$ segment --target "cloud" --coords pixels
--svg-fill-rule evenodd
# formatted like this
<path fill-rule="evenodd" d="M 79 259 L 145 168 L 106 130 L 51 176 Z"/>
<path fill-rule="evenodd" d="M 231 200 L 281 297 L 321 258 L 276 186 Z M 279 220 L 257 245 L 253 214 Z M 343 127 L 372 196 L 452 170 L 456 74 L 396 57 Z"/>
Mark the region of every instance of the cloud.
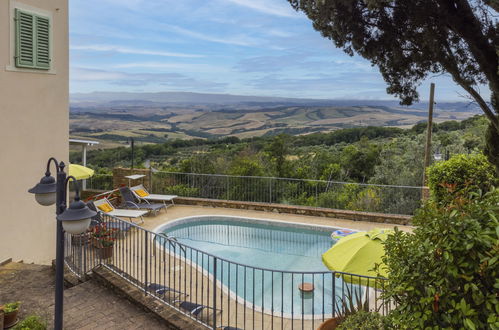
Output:
<path fill-rule="evenodd" d="M 319 74 L 314 76 L 311 75 L 307 77 L 302 76 L 294 77 L 289 77 L 282 75 L 268 75 L 251 80 L 247 84 L 257 90 L 268 90 L 276 93 L 288 95 L 294 95 L 298 97 L 343 98 L 349 97 L 352 93 L 356 93 L 370 95 L 374 93 L 382 94 L 387 86 L 374 74 L 370 76 L 352 74 L 348 77 L 340 77 L 324 74 Z"/>
<path fill-rule="evenodd" d="M 74 45 L 70 46 L 71 51 L 72 50 L 97 51 L 102 52 L 113 52 L 127 54 L 146 55 L 157 56 L 172 57 L 195 58 L 199 58 L 204 57 L 204 55 L 190 54 L 162 51 L 158 51 L 126 47 L 105 45 Z"/>
<path fill-rule="evenodd" d="M 131 62 L 125 63 L 112 65 L 113 68 L 121 69 L 138 68 L 162 69 L 177 70 L 181 70 L 185 72 L 226 72 L 230 71 L 227 67 L 215 65 L 199 63 L 177 63 L 155 62 Z"/>
<path fill-rule="evenodd" d="M 133 87 L 140 86 L 167 86 L 171 89 L 180 90 L 201 90 L 211 92 L 216 92 L 223 91 L 227 88 L 227 83 L 220 83 L 212 81 L 200 80 L 188 76 L 183 74 L 175 73 L 132 73 L 117 71 L 109 71 L 90 68 L 79 68 L 71 68 L 70 77 L 71 81 L 76 82 L 104 82 L 110 85 L 125 86 Z"/>
<path fill-rule="evenodd" d="M 225 0 L 237 5 L 252 9 L 265 14 L 283 17 L 294 18 L 300 17 L 300 15 L 292 9 L 291 5 L 282 4 L 282 5 L 272 1 L 268 0 Z"/>
<path fill-rule="evenodd" d="M 316 56 L 315 54 L 305 51 L 300 51 L 289 53 L 289 49 L 287 54 L 274 56 L 259 56 L 242 59 L 233 68 L 239 72 L 254 73 L 260 73 L 279 72 L 292 69 L 301 71 L 300 75 L 317 72 L 329 72 L 333 71 L 336 73 L 349 72 L 372 72 L 373 70 L 369 63 L 362 61 L 362 62 L 352 59 L 342 59 L 335 56 Z"/>
<path fill-rule="evenodd" d="M 212 42 L 232 45 L 243 46 L 254 46 L 262 43 L 262 40 L 255 38 L 253 38 L 243 34 L 228 37 L 226 36 L 221 36 L 219 37 L 197 32 L 183 28 L 178 26 L 170 25 L 164 25 L 168 29 L 180 34 L 186 36 L 201 40 Z"/>

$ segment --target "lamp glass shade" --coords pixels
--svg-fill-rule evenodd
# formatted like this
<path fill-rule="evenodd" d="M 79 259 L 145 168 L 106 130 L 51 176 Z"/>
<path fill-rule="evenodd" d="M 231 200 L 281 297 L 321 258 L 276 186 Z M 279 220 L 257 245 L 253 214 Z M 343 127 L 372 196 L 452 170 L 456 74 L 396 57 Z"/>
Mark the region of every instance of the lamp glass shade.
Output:
<path fill-rule="evenodd" d="M 69 233 L 74 234 L 80 234 L 85 232 L 89 227 L 91 222 L 91 218 L 95 216 L 98 213 L 92 210 L 87 207 L 85 203 L 80 200 L 76 200 L 71 203 L 69 207 L 62 213 L 57 216 L 57 220 L 62 222 L 64 230 Z"/>
<path fill-rule="evenodd" d="M 72 220 L 62 221 L 62 225 L 65 232 L 75 235 L 85 233 L 89 227 L 91 222 L 91 218 L 84 218 L 86 219 L 76 220 Z"/>
<path fill-rule="evenodd" d="M 34 187 L 28 190 L 29 193 L 35 194 L 35 199 L 40 205 L 47 206 L 54 204 L 56 201 L 56 185 L 55 178 L 49 175 L 45 175 Z"/>
<path fill-rule="evenodd" d="M 56 194 L 55 192 L 51 192 L 49 193 L 36 193 L 35 196 L 36 201 L 41 205 L 45 206 L 49 206 L 55 204 L 56 200 Z"/>

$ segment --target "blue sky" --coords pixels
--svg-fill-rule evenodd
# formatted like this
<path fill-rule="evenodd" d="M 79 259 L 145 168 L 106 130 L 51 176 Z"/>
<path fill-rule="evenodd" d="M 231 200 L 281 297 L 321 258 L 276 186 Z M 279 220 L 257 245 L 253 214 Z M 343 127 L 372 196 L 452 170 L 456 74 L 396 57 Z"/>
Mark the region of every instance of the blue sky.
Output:
<path fill-rule="evenodd" d="M 340 99 L 392 99 L 386 92 L 386 85 L 377 70 L 359 56 L 349 57 L 313 29 L 311 22 L 303 14 L 295 12 L 286 0 L 88 0 L 84 1 L 70 1 L 70 92 L 112 91 L 141 92 L 176 91 L 219 93 L 250 95 Z M 441 76 L 430 80 L 437 83 L 436 95 L 438 100 L 464 100 L 460 95 L 465 93 L 447 77 Z M 429 81 L 420 87 L 421 99 L 427 99 Z"/>

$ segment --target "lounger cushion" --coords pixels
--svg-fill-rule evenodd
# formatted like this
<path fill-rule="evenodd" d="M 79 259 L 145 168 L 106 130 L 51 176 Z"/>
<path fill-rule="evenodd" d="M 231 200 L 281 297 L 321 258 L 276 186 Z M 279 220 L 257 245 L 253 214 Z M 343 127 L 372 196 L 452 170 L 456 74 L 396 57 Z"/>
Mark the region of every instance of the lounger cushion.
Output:
<path fill-rule="evenodd" d="M 145 197 L 149 195 L 145 190 L 141 189 L 137 189 L 136 191 L 135 189 L 135 192 L 138 196 L 143 197 Z"/>
<path fill-rule="evenodd" d="M 98 208 L 105 213 L 107 213 L 113 211 L 113 208 L 109 205 L 106 203 L 99 205 Z"/>

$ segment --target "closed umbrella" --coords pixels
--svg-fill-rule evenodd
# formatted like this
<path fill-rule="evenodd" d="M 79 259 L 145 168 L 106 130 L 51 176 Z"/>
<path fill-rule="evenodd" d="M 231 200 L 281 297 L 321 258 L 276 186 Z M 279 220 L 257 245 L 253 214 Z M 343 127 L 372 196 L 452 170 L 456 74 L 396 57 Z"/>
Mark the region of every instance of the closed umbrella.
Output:
<path fill-rule="evenodd" d="M 381 257 L 384 255 L 384 248 L 382 242 L 384 242 L 392 230 L 378 229 L 374 229 L 368 232 L 360 232 L 346 236 L 340 239 L 327 251 L 322 256 L 323 262 L 330 270 L 358 275 L 376 277 L 378 274 L 372 270 L 376 264 L 381 264 L 379 268 L 379 274 L 385 278 L 387 274 L 386 268 L 382 263 Z M 353 276 L 343 275 L 343 279 L 348 282 L 352 282 L 356 284 L 368 285 L 368 278 L 360 278 Z"/>
<path fill-rule="evenodd" d="M 78 180 L 82 180 L 90 178 L 94 174 L 94 170 L 88 168 L 81 165 L 74 164 L 70 164 L 69 167 L 69 175 L 74 177 Z"/>

